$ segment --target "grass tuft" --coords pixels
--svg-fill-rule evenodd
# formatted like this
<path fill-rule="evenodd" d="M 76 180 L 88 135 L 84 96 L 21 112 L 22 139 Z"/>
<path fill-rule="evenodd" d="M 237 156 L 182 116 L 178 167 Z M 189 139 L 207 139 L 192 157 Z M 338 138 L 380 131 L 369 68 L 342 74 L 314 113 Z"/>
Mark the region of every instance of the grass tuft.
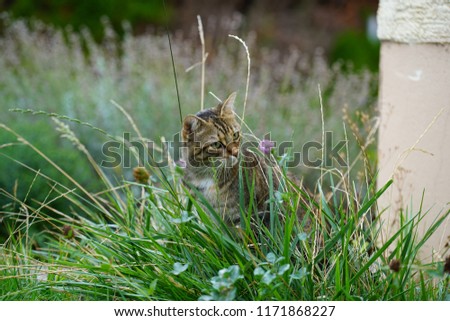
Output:
<path fill-rule="evenodd" d="M 156 182 L 149 180 L 148 184 L 128 181 L 113 187 L 104 176 L 105 190 L 100 193 L 91 193 L 83 188 L 70 189 L 60 184 L 54 184 L 54 191 L 69 204 L 65 213 L 52 208 L 53 198 L 34 205 L 21 201 L 3 191 L 3 195 L 20 204 L 20 211 L 3 214 L 20 217 L 10 225 L 10 236 L 2 247 L 0 273 L 2 280 L 0 298 L 4 300 L 26 299 L 69 300 L 343 300 L 443 300 L 448 293 L 448 276 L 443 273 L 443 262 L 421 266 L 415 259 L 423 243 L 445 219 L 449 212 L 433 225 L 423 239 L 417 239 L 417 227 L 424 214 L 419 213 L 404 221 L 399 231 L 381 247 L 375 243 L 381 226 L 368 218 L 368 213 L 374 210 L 374 204 L 392 182 L 372 194 L 373 185 L 362 200 L 348 189 L 346 198 L 356 200 L 352 207 L 332 206 L 322 192 L 316 199 L 298 189 L 271 191 L 270 226 L 256 230 L 249 228 L 251 212 L 243 214 L 242 231 L 238 233 L 229 227 L 200 194 L 188 195 L 181 183 L 181 171 L 174 165 Z M 29 226 L 38 221 L 46 223 L 46 228 L 40 232 L 40 242 L 36 245 L 33 235 L 29 234 Z M 67 175 L 43 153 L 27 142 L 28 146 L 63 174 Z M 296 218 L 300 207 L 307 208 L 309 225 Z M 79 150 L 77 138 L 66 127 L 65 132 Z M 159 173 L 160 169 L 147 167 L 148 175 Z M 284 184 L 289 184 L 289 177 L 283 176 Z M 389 255 L 386 250 L 392 246 L 395 250 Z M 400 262 L 393 267 L 393 260 Z"/>

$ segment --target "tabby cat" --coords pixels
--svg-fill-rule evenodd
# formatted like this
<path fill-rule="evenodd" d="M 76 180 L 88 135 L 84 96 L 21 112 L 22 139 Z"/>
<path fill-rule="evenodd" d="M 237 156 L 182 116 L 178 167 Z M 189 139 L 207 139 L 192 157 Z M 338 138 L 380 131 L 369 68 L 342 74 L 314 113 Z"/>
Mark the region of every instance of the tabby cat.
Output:
<path fill-rule="evenodd" d="M 234 115 L 234 104 L 236 93 L 232 93 L 224 102 L 215 107 L 201 111 L 194 115 L 189 115 L 183 120 L 182 137 L 184 144 L 182 156 L 186 164 L 184 179 L 185 184 L 191 188 L 196 188 L 225 220 L 229 224 L 238 225 L 241 211 L 240 204 L 244 204 L 244 212 L 246 213 L 251 202 L 256 210 L 258 215 L 267 220 L 268 201 L 270 192 L 269 181 L 273 183 L 273 190 L 277 190 L 280 183 L 276 172 L 272 169 L 272 179 L 269 179 L 269 167 L 267 162 L 261 154 L 244 147 L 241 143 L 242 137 L 240 125 Z M 241 200 L 241 190 L 244 202 Z"/>

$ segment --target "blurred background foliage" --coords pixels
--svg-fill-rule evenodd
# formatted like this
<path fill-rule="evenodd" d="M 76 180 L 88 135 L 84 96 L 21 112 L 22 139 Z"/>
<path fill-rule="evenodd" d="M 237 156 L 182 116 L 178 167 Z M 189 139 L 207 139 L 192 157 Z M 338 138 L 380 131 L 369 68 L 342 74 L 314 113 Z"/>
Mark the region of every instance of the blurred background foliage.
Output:
<path fill-rule="evenodd" d="M 375 112 L 378 83 L 378 45 L 373 35 L 373 18 L 377 1 L 318 1 L 308 0 L 248 1 L 244 0 L 216 1 L 166 0 L 166 11 L 160 0 L 147 1 L 29 0 L 0 0 L 0 103 L 1 121 L 41 151 L 89 191 L 98 192 L 103 186 L 81 150 L 84 145 L 98 163 L 104 160 L 101 146 L 112 137 L 120 141 L 126 132 L 136 135 L 127 119 L 111 101 L 116 101 L 131 115 L 144 136 L 158 143 L 163 135 L 169 141 L 180 127 L 166 26 L 172 35 L 175 64 L 178 74 L 183 115 L 199 110 L 201 80 L 200 68 L 189 69 L 201 60 L 201 49 L 197 26 L 197 14 L 201 15 L 205 31 L 206 50 L 209 54 L 206 64 L 206 92 L 211 91 L 221 98 L 238 89 L 237 113 L 241 114 L 247 70 L 247 62 L 242 46 L 227 34 L 237 34 L 246 41 L 250 49 L 252 67 L 246 121 L 259 139 L 269 132 L 273 141 L 294 141 L 293 151 L 300 151 L 306 142 L 314 140 L 320 142 L 322 133 L 318 84 L 321 86 L 326 130 L 333 131 L 335 144 L 342 139 L 349 139 L 347 154 L 353 159 L 363 153 L 366 160 L 376 161 L 374 144 Z M 60 195 L 61 188 L 75 188 L 74 184 L 11 132 L 0 128 L 0 238 L 15 230 L 25 219 L 15 217 L 22 200 L 39 207 L 51 206 L 69 215 L 75 215 Z M 86 122 L 107 132 L 109 137 L 90 127 L 67 121 L 71 133 L 49 117 L 8 111 L 15 108 L 38 110 L 63 115 Z M 119 167 L 105 170 L 114 181 L 132 180 L 131 169 Z M 301 166 L 293 170 L 308 183 L 316 181 L 321 172 Z M 218 102 L 208 94 L 205 98 L 205 107 L 214 105 Z M 353 165 L 351 171 L 356 175 L 368 167 Z M 39 231 L 41 225 L 35 222 L 29 228 Z"/>
<path fill-rule="evenodd" d="M 120 31 L 120 26 L 123 21 L 128 21 L 136 28 L 141 25 L 160 25 L 168 22 L 171 13 L 170 6 L 166 15 L 161 1 L 155 1 L 135 0 L 131 1 L 109 0 L 95 1 L 83 0 L 79 1 L 75 0 L 46 0 L 42 1 L 24 0 L 18 0 L 8 1 L 4 0 L 2 2 L 2 10 L 8 11 L 16 17 L 33 17 L 53 26 L 62 27 L 72 26 L 75 30 L 79 31 L 82 27 L 87 27 L 97 40 L 103 37 L 103 29 L 100 20 L 101 17 L 108 17 L 116 31 Z"/>
<path fill-rule="evenodd" d="M 86 27 L 98 42 L 105 36 L 102 21 L 102 17 L 107 17 L 113 29 L 119 36 L 123 35 L 123 22 L 127 20 L 135 34 L 160 31 L 168 27 L 187 36 L 197 32 L 195 26 L 197 14 L 202 16 L 206 30 L 206 40 L 211 54 L 217 46 L 217 42 L 230 30 L 240 34 L 254 32 L 258 46 L 274 48 L 284 52 L 293 47 L 305 52 L 312 52 L 318 47 L 323 48 L 331 65 L 339 60 L 348 64 L 357 69 L 366 68 L 377 71 L 379 46 L 376 36 L 375 16 L 378 0 L 257 0 L 231 0 L 227 1 L 209 0 L 165 0 L 165 6 L 163 0 L 133 0 L 129 1 L 115 0 L 44 0 L 40 1 L 28 0 L 0 0 L 0 10 L 11 14 L 15 17 L 34 18 L 56 27 L 65 28 L 69 26 L 77 32 Z"/>

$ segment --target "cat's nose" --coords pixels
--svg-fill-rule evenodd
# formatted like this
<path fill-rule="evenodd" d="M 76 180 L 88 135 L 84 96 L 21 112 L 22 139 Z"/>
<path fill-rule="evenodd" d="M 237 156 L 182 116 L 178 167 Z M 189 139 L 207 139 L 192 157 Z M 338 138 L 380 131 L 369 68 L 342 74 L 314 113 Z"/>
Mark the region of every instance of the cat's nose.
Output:
<path fill-rule="evenodd" d="M 236 157 L 238 156 L 239 148 L 237 146 L 233 145 L 231 145 L 230 147 L 229 145 L 228 151 L 231 155 Z"/>

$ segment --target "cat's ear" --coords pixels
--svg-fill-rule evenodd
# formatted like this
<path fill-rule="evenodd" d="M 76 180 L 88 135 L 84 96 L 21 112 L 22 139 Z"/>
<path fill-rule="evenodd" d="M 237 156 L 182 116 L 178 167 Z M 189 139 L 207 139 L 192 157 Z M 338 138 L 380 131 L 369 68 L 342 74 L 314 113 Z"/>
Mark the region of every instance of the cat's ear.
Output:
<path fill-rule="evenodd" d="M 204 120 L 194 115 L 190 115 L 186 116 L 183 122 L 183 136 L 186 136 L 192 133 L 198 128 L 201 123 L 201 122 L 205 122 Z"/>
<path fill-rule="evenodd" d="M 234 115 L 234 104 L 236 96 L 236 92 L 233 92 L 233 93 L 229 95 L 227 99 L 221 104 L 217 107 L 219 111 L 220 116 L 223 117 L 233 117 Z"/>

